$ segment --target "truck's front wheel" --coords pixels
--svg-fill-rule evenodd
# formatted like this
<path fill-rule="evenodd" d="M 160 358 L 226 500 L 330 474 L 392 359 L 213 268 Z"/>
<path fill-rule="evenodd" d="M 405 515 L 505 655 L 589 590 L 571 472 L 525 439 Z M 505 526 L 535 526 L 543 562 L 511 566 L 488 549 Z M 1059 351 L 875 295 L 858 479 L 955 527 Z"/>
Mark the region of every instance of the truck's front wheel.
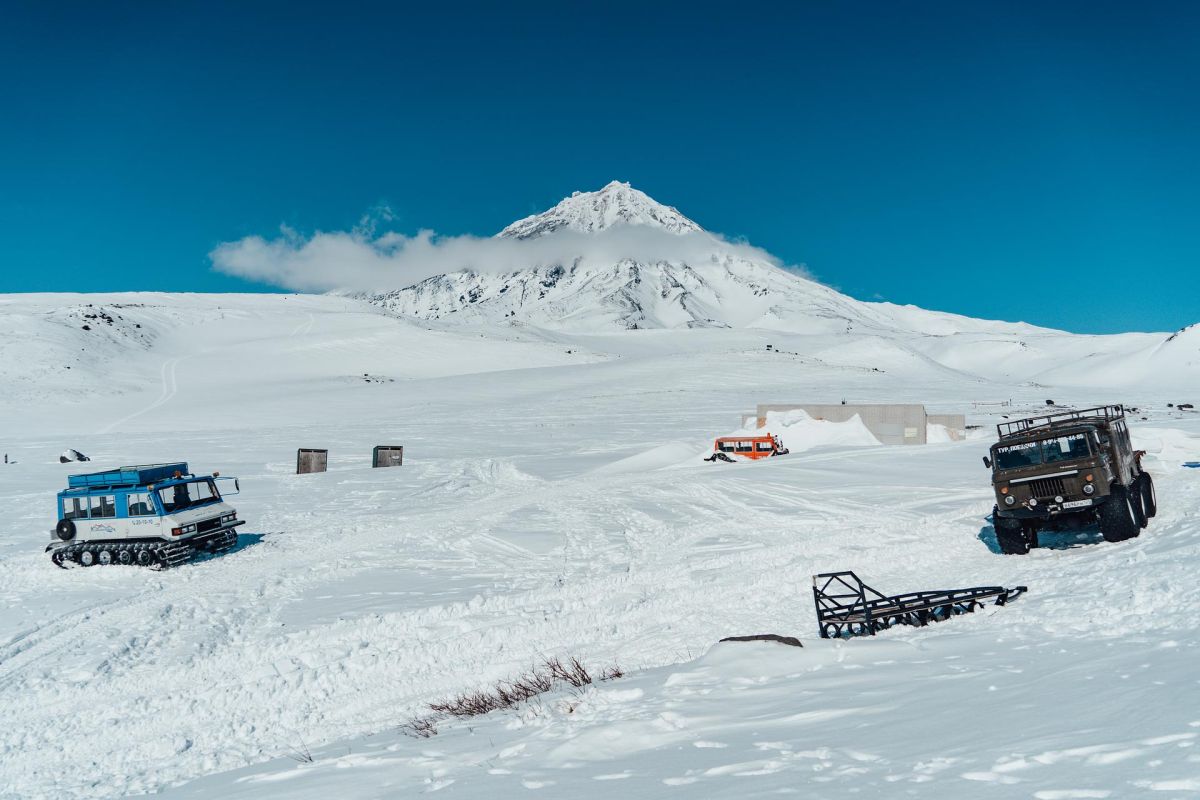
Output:
<path fill-rule="evenodd" d="M 1021 524 L 1019 520 L 1002 517 L 998 514 L 998 508 L 993 511 L 993 521 L 998 545 L 1002 553 L 1008 555 L 1023 555 L 1028 553 L 1030 549 L 1030 541 L 1025 535 Z"/>

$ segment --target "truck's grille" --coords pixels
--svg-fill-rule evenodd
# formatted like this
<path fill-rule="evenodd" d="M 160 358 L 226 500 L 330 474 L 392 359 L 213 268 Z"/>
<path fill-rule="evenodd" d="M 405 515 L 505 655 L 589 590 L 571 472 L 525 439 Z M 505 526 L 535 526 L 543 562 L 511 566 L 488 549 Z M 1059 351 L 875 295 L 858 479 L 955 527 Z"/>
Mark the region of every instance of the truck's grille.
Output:
<path fill-rule="evenodd" d="M 1030 489 L 1034 497 L 1039 498 L 1051 498 L 1064 494 L 1064 484 L 1062 478 L 1052 477 L 1030 481 Z"/>
<path fill-rule="evenodd" d="M 197 534 L 216 529 L 220 526 L 220 519 L 219 518 L 214 518 L 197 523 Z"/>

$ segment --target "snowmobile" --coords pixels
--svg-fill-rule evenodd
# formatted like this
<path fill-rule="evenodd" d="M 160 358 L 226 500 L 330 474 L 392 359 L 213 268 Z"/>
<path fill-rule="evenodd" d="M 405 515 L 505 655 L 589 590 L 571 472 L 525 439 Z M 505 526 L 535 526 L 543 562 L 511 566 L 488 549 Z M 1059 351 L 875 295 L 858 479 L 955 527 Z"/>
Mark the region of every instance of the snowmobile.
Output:
<path fill-rule="evenodd" d="M 55 565 L 65 568 L 70 563 L 85 567 L 112 564 L 138 565 L 164 569 L 182 564 L 201 553 L 219 553 L 230 549 L 237 544 L 236 528 L 244 524 L 233 507 L 226 503 L 216 484 L 232 481 L 231 495 L 241 492 L 237 478 L 222 478 L 219 473 L 198 476 L 191 473 L 186 462 L 168 464 L 131 466 L 109 471 L 68 476 L 68 488 L 58 494 L 56 514 L 59 518 L 46 549 Z"/>

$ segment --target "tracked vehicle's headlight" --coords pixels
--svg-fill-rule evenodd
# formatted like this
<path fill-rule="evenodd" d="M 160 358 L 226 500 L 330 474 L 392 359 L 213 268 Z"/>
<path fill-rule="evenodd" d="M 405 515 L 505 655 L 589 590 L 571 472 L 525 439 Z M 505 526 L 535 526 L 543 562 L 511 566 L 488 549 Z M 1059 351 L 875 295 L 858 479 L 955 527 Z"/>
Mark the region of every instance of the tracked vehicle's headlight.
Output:
<path fill-rule="evenodd" d="M 1028 502 L 1029 507 L 1033 507 L 1037 506 L 1038 502 L 1036 498 L 1031 498 Z"/>
<path fill-rule="evenodd" d="M 1011 495 L 1005 496 L 1005 501 L 1006 505 L 1013 505 L 1015 502 L 1015 498 Z"/>
<path fill-rule="evenodd" d="M 1063 501 L 1063 496 L 1059 495 L 1055 497 L 1055 502 L 1061 504 Z"/>
<path fill-rule="evenodd" d="M 1085 495 L 1091 495 L 1094 493 L 1095 489 L 1093 485 L 1089 483 L 1083 486 L 1082 490 Z"/>

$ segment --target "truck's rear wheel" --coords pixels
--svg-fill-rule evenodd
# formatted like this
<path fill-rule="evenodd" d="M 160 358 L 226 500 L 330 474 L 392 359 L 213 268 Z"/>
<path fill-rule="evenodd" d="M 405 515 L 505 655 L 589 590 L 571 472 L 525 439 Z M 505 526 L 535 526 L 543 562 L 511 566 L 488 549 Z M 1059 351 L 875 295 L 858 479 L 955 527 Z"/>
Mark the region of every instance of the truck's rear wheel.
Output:
<path fill-rule="evenodd" d="M 1141 527 L 1139 511 L 1131 494 L 1124 485 L 1113 483 L 1107 503 L 1102 504 L 1099 514 L 1101 534 L 1106 541 L 1115 542 L 1127 540 L 1138 535 Z"/>
<path fill-rule="evenodd" d="M 1149 473 L 1142 473 L 1137 480 L 1136 485 L 1141 497 L 1144 514 L 1147 520 L 1156 516 L 1157 510 L 1157 505 L 1156 494 L 1152 477 Z"/>

